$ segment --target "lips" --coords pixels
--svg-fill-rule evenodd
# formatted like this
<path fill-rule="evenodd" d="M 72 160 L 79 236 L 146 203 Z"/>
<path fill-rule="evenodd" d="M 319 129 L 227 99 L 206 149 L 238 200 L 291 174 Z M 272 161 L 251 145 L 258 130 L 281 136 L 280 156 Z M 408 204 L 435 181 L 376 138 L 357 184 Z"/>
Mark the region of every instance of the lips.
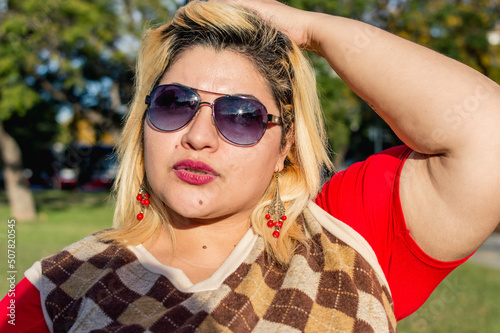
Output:
<path fill-rule="evenodd" d="M 207 184 L 211 182 L 220 176 L 217 172 L 204 162 L 191 160 L 183 160 L 178 162 L 173 166 L 174 172 L 180 180 L 193 185 L 202 185 Z"/>

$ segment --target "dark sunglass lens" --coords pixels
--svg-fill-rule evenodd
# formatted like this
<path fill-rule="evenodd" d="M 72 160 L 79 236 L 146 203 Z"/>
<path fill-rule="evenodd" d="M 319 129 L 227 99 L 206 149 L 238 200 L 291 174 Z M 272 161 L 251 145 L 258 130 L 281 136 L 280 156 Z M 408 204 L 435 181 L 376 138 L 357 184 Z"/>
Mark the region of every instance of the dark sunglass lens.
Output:
<path fill-rule="evenodd" d="M 192 118 L 196 112 L 199 104 L 199 96 L 193 91 L 187 88 L 174 85 L 164 85 L 158 87 L 153 91 L 151 101 L 148 109 L 150 122 L 159 130 L 168 131 L 174 131 L 179 129 L 186 125 Z"/>
<path fill-rule="evenodd" d="M 267 112 L 262 104 L 255 100 L 234 96 L 218 98 L 214 103 L 215 122 L 221 134 L 230 142 L 240 145 L 250 145 L 256 143 L 262 138 L 267 126 L 267 120 L 266 118 Z"/>

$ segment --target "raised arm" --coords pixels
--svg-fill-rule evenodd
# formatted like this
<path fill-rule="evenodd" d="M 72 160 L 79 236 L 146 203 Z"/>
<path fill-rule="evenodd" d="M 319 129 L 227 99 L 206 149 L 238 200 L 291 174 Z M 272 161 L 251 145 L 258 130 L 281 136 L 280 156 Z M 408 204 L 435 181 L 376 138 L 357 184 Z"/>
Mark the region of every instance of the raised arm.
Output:
<path fill-rule="evenodd" d="M 400 195 L 406 222 L 411 235 L 424 251 L 438 260 L 453 260 L 465 257 L 480 246 L 500 221 L 500 86 L 471 68 L 426 48 L 361 22 L 344 18 L 298 10 L 270 0 L 237 1 L 258 11 L 278 28 L 284 31 L 301 46 L 314 51 L 323 56 L 350 87 L 372 107 L 390 126 L 400 139 L 414 150 L 403 169 L 400 181 Z"/>

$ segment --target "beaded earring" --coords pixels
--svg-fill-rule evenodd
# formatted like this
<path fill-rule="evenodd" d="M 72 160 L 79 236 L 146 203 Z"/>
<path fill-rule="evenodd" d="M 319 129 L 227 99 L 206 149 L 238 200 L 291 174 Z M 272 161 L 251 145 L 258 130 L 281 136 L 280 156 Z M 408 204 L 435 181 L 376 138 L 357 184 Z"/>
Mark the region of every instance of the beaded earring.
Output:
<path fill-rule="evenodd" d="M 144 217 L 144 211 L 146 207 L 150 205 L 150 199 L 149 201 L 150 195 L 144 188 L 143 185 L 141 185 L 139 191 L 139 192 L 136 197 L 136 199 L 140 202 L 141 206 L 141 208 L 140 212 L 137 216 L 138 221 L 139 220 L 142 220 Z"/>
<path fill-rule="evenodd" d="M 264 216 L 268 220 L 267 227 L 274 228 L 273 237 L 278 238 L 280 235 L 280 231 L 283 225 L 283 223 L 287 218 L 285 214 L 285 208 L 281 200 L 279 192 L 278 173 L 275 174 L 276 180 L 276 185 L 274 194 L 270 205 L 268 209 L 268 213 Z"/>

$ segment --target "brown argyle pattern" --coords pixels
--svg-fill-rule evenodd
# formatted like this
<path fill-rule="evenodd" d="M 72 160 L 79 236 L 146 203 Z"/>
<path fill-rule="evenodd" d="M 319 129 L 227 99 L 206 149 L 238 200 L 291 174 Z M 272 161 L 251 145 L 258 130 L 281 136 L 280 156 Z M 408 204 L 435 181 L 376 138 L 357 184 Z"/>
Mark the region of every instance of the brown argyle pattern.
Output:
<path fill-rule="evenodd" d="M 41 297 L 47 314 L 53 322 L 53 332 L 279 332 L 396 332 L 396 325 L 390 293 L 369 264 L 357 251 L 323 229 L 319 223 L 308 219 L 304 226 L 310 238 L 309 247 L 299 246 L 289 266 L 281 267 L 272 262 L 265 253 L 263 240 L 259 238 L 251 253 L 244 261 L 216 290 L 193 293 L 183 293 L 176 289 L 166 277 L 147 271 L 131 251 L 119 244 L 102 242 L 95 236 L 91 236 L 42 261 Z"/>

